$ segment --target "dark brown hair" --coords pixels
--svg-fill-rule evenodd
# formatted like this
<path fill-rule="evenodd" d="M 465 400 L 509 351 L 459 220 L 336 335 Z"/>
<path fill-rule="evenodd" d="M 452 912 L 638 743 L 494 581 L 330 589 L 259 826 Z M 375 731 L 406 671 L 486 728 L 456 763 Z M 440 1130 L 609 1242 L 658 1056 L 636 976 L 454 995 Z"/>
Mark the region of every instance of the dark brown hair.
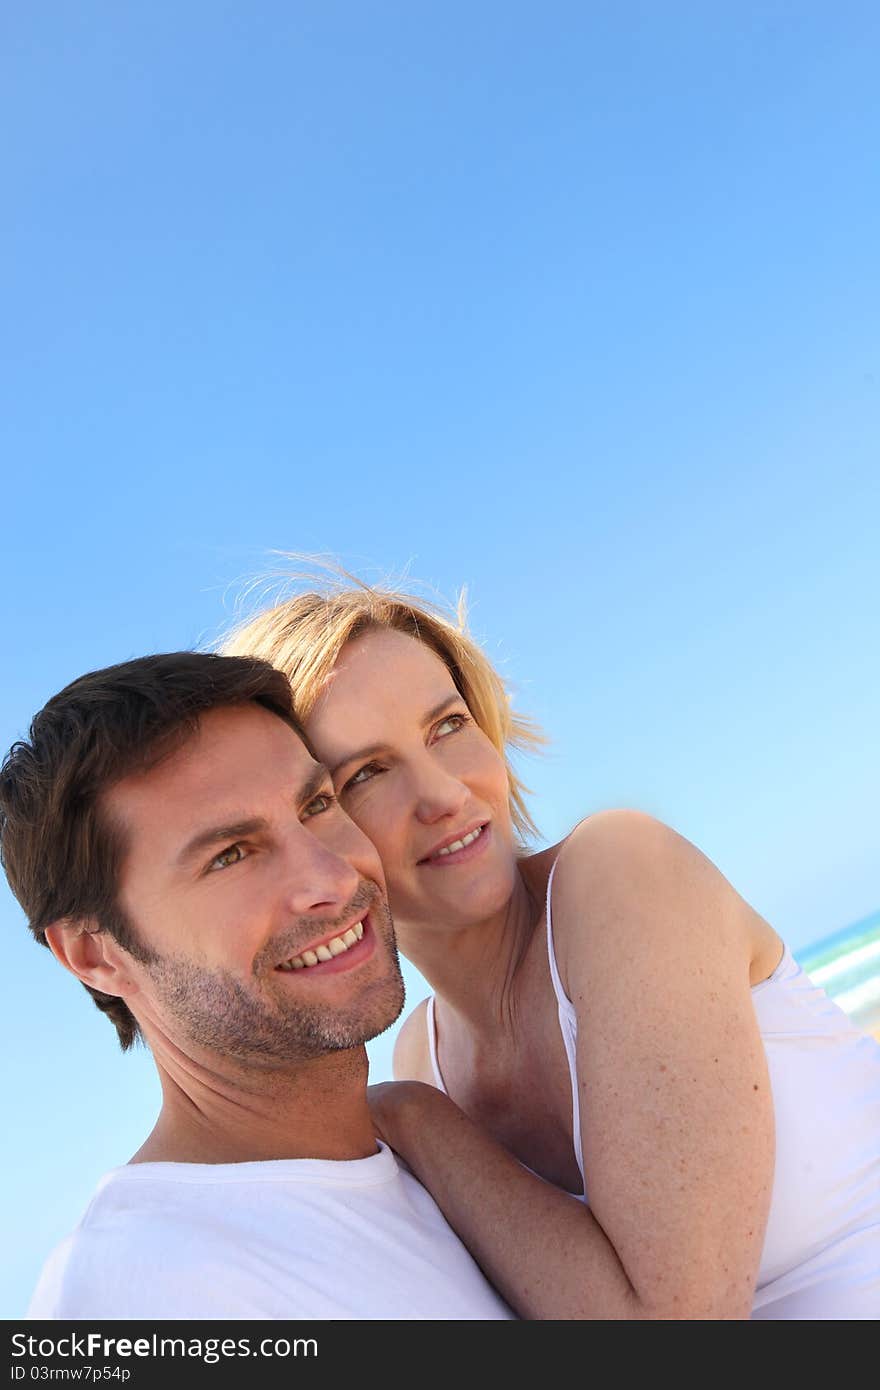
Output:
<path fill-rule="evenodd" d="M 101 796 L 120 780 L 134 771 L 146 771 L 193 736 L 202 715 L 214 708 L 254 701 L 280 716 L 302 737 L 291 711 L 290 689 L 286 677 L 262 659 L 182 652 L 145 657 L 84 675 L 50 699 L 31 724 L 28 741 L 14 743 L 0 770 L 0 861 L 37 941 L 46 946 L 46 928 L 62 919 L 72 923 L 90 919 L 139 960 L 152 959 L 117 902 L 118 875 L 125 846 L 120 829 L 101 814 Z M 85 986 L 99 1009 L 112 1019 L 124 1051 L 140 1036 L 139 1025 L 123 1000 Z"/>

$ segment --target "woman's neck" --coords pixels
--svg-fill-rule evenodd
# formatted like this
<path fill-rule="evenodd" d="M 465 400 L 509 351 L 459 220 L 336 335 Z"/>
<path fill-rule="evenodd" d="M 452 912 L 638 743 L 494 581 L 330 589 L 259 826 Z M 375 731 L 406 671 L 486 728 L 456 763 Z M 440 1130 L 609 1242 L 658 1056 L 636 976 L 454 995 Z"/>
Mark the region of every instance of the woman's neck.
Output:
<path fill-rule="evenodd" d="M 516 985 L 523 960 L 543 912 L 543 900 L 528 883 L 532 877 L 517 870 L 512 894 L 505 905 L 492 917 L 456 928 L 432 920 L 429 926 L 398 921 L 397 928 L 402 950 L 462 1024 L 476 1034 L 510 1027 L 515 1009 Z"/>

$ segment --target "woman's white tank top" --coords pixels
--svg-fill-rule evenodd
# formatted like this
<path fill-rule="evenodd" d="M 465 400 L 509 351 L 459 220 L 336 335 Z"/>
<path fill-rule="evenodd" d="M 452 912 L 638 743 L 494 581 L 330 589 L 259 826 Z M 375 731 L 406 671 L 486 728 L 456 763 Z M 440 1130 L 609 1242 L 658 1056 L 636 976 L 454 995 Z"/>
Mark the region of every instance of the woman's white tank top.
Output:
<path fill-rule="evenodd" d="M 752 988 L 752 999 L 768 1063 L 776 1125 L 776 1160 L 771 1204 L 752 1315 L 755 1319 L 880 1319 L 880 1044 L 860 1032 L 834 1002 L 810 980 L 786 947 L 779 964 L 770 977 Z M 559 979 L 552 934 L 551 893 L 555 862 L 548 879 L 546 916 L 549 965 L 570 1073 L 575 1154 L 588 1201 L 582 1149 L 576 1061 L 577 1017 Z M 429 1049 L 436 1085 L 445 1091 L 437 1056 L 433 996 L 426 1012 Z"/>

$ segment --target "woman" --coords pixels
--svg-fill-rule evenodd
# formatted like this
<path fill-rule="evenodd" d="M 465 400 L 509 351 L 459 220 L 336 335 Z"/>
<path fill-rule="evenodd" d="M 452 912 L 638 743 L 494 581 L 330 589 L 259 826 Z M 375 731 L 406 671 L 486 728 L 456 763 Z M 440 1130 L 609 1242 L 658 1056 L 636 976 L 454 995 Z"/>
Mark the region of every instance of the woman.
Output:
<path fill-rule="evenodd" d="M 535 741 L 535 732 L 512 715 L 502 682 L 464 630 L 424 603 L 359 586 L 293 597 L 242 627 L 225 650 L 262 656 L 287 673 L 308 738 L 331 773 L 340 803 L 380 849 L 400 946 L 436 990 L 404 1023 L 394 1057 L 400 1082 L 374 1088 L 374 1110 L 381 1132 L 426 1185 L 498 1288 L 522 1316 L 533 1318 L 869 1318 L 880 1314 L 880 1053 L 804 975 L 776 934 L 692 845 L 658 822 L 632 811 L 591 815 L 554 848 L 530 854 L 520 838 L 533 829 L 507 749 Z"/>

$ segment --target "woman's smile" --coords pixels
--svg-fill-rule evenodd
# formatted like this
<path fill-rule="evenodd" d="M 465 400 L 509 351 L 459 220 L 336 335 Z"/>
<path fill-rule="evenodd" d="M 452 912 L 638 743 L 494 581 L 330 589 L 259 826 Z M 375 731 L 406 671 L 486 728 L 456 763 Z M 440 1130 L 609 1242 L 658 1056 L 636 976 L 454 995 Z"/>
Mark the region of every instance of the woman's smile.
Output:
<path fill-rule="evenodd" d="M 489 821 L 478 822 L 471 830 L 452 834 L 440 842 L 425 856 L 418 860 L 418 867 L 437 868 L 449 868 L 470 862 L 485 852 L 488 847 L 491 834 L 491 825 Z"/>

